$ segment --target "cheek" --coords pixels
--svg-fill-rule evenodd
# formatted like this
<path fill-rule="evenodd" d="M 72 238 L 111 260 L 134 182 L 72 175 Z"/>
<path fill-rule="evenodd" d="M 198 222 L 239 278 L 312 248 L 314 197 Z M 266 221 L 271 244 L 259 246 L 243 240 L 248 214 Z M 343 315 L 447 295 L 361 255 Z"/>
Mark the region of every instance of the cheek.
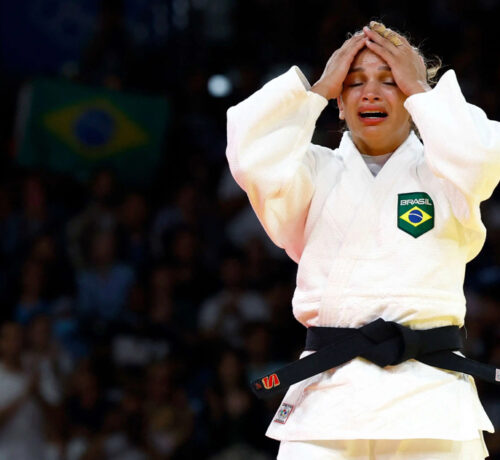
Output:
<path fill-rule="evenodd" d="M 344 113 L 346 117 L 351 117 L 354 115 L 358 116 L 357 115 L 357 111 L 356 96 L 353 91 L 348 91 L 350 92 L 345 91 L 342 96 L 343 106 Z"/>

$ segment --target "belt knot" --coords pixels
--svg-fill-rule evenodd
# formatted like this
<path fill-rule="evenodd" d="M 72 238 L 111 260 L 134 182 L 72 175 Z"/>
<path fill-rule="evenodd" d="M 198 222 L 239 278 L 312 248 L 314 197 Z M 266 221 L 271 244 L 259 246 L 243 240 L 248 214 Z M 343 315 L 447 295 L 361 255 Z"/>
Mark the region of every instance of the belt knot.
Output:
<path fill-rule="evenodd" d="M 377 345 L 361 356 L 373 362 L 382 367 L 399 364 L 409 359 L 415 358 L 420 354 L 423 345 L 421 334 L 417 331 L 395 322 L 389 321 L 380 318 L 360 328 L 360 330 L 363 334 Z"/>

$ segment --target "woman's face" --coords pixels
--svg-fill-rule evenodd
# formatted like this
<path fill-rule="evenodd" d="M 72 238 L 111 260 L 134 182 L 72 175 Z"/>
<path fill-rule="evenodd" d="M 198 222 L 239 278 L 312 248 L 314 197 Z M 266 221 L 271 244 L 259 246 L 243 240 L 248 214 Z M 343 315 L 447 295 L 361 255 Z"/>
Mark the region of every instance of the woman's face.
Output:
<path fill-rule="evenodd" d="M 395 83 L 390 68 L 383 59 L 368 49 L 364 48 L 358 53 L 353 62 L 344 83 L 341 95 L 338 99 L 340 118 L 345 120 L 351 133 L 353 141 L 362 154 L 379 155 L 395 151 L 404 142 L 410 132 L 410 116 L 403 105 L 406 97 Z"/>

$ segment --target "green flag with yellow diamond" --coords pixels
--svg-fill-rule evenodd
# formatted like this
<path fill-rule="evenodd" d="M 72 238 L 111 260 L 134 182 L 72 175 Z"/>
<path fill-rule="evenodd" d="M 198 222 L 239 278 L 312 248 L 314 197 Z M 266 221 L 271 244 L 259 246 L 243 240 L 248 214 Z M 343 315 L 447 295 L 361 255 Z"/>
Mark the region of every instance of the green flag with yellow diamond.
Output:
<path fill-rule="evenodd" d="M 126 93 L 99 88 L 85 86 L 65 81 L 42 79 L 35 81 L 23 94 L 21 98 L 20 126 L 21 130 L 17 160 L 23 166 L 44 168 L 57 172 L 70 174 L 81 180 L 86 180 L 94 169 L 107 168 L 114 170 L 118 178 L 126 183 L 137 184 L 145 184 L 150 180 L 160 159 L 168 120 L 168 105 L 166 99 Z"/>
<path fill-rule="evenodd" d="M 416 238 L 434 228 L 434 203 L 430 196 L 424 192 L 416 192 L 410 193 L 398 194 L 398 228 Z"/>

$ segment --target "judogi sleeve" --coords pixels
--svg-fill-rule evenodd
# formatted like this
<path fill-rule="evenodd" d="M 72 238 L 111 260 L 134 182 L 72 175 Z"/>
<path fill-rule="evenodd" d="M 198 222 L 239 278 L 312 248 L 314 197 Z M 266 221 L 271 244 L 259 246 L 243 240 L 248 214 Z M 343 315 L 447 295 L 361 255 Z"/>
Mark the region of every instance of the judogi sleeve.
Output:
<path fill-rule="evenodd" d="M 304 244 L 304 228 L 310 203 L 314 192 L 316 171 L 316 161 L 310 145 L 317 118 L 329 102 L 323 97 L 309 90 L 310 86 L 298 67 L 294 66 L 286 73 L 270 81 L 250 97 L 227 110 L 227 125 L 228 143 L 226 153 L 232 175 L 248 196 L 251 204 L 266 232 L 276 245 L 285 249 L 290 257 L 298 263 Z"/>
<path fill-rule="evenodd" d="M 481 226 L 479 210 L 480 202 L 489 198 L 500 180 L 500 122 L 489 120 L 481 109 L 466 102 L 460 89 L 454 70 L 448 70 L 432 90 L 410 96 L 405 102 L 405 106 L 418 128 L 423 141 L 426 162 L 435 175 L 452 185 L 453 191 L 449 192 L 456 216 L 466 227 L 473 229 Z"/>

